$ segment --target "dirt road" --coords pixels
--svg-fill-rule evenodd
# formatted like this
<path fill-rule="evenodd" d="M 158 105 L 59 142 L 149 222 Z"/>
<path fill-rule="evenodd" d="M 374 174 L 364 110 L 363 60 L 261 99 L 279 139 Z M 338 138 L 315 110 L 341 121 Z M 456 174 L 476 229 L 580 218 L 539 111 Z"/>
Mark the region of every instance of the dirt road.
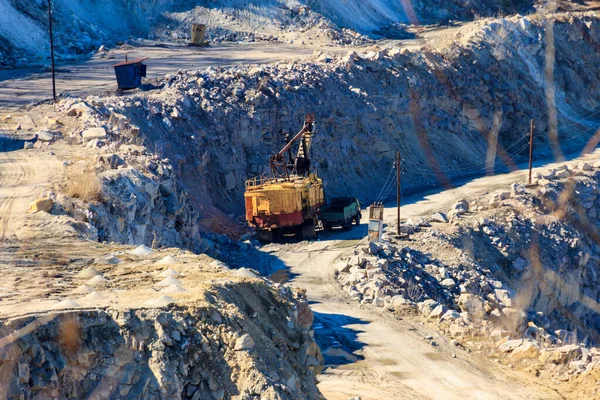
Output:
<path fill-rule="evenodd" d="M 332 265 L 337 257 L 360 242 L 365 235 L 366 228 L 364 224 L 350 232 L 324 234 L 319 242 L 289 244 L 272 244 L 263 248 L 286 266 L 274 276 L 285 277 L 294 285 L 305 288 L 316 317 L 315 333 L 325 355 L 330 347 L 340 347 L 348 354 L 337 352 L 335 357 L 326 357 L 328 367 L 320 378 L 320 388 L 328 399 L 346 399 L 356 395 L 368 399 L 412 398 L 455 399 L 543 399 L 560 398 L 560 396 L 537 383 L 532 377 L 512 371 L 458 349 L 445 338 L 413 319 L 395 320 L 392 316 L 366 306 L 360 307 L 339 290 L 332 277 Z M 420 194 L 405 199 L 406 205 L 401 208 L 403 219 L 414 216 L 428 216 L 437 211 L 447 209 L 450 204 L 462 198 L 493 191 L 514 182 L 525 182 L 527 173 L 524 169 L 515 172 L 476 179 L 454 189 L 446 190 L 433 190 L 428 194 Z M 386 223 L 395 223 L 396 207 L 386 207 L 385 216 Z M 598 151 L 579 159 L 598 159 L 600 155 Z M 438 346 L 432 346 L 426 337 L 432 337 Z"/>

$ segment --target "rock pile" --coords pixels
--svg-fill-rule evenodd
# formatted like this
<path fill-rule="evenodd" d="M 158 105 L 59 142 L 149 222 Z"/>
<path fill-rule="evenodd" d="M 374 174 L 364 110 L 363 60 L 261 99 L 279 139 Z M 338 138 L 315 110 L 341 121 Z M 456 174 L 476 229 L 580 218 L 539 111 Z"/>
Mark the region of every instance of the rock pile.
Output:
<path fill-rule="evenodd" d="M 294 399 L 300 398 L 313 399 L 321 398 L 314 377 L 322 370 L 323 360 L 319 349 L 311 336 L 312 314 L 309 307 L 288 287 L 270 288 L 262 282 L 217 285 L 208 298 L 212 302 L 201 306 L 180 306 L 167 310 L 158 305 L 143 309 L 118 310 L 70 311 L 33 317 L 25 317 L 1 322 L 2 338 L 27 326 L 27 333 L 4 345 L 0 351 L 0 366 L 4 372 L 0 392 L 2 398 L 74 397 L 79 398 L 126 398 L 133 399 L 166 398 L 210 399 L 237 398 Z M 59 306 L 70 308 L 70 303 Z"/>
<path fill-rule="evenodd" d="M 337 262 L 338 281 L 349 296 L 362 303 L 392 309 L 398 312 L 417 312 L 454 338 L 463 342 L 483 341 L 515 359 L 561 367 L 551 367 L 557 375 L 568 376 L 592 370 L 600 365 L 598 354 L 600 319 L 600 252 L 594 239 L 600 222 L 598 211 L 600 207 L 600 161 L 562 166 L 536 173 L 537 186 L 528 187 L 515 183 L 510 188 L 456 203 L 449 210 L 451 224 L 442 219 L 413 218 L 404 225 L 413 232 L 410 241 L 391 239 L 361 247 Z"/>
<path fill-rule="evenodd" d="M 396 150 L 400 149 L 404 157 L 403 163 L 410 172 L 404 180 L 407 187 L 438 183 L 436 175 L 431 173 L 432 158 L 449 177 L 485 170 L 487 134 L 494 124 L 499 127 L 498 144 L 514 157 L 525 156 L 530 117 L 536 121 L 537 132 L 546 132 L 545 88 L 539 78 L 544 66 L 544 21 L 536 17 L 513 17 L 504 19 L 483 21 L 460 32 L 459 40 L 438 50 L 426 49 L 412 50 L 374 47 L 362 54 L 352 52 L 343 57 L 318 52 L 312 61 L 281 62 L 274 65 L 219 68 L 171 73 L 157 83 L 163 86 L 162 90 L 122 97 L 90 98 L 85 101 L 117 127 L 125 122 L 138 128 L 138 140 L 171 161 L 174 172 L 195 197 L 218 206 L 227 213 L 240 213 L 244 179 L 268 172 L 268 157 L 283 146 L 284 134 L 301 126 L 305 114 L 317 111 L 318 131 L 312 148 L 314 165 L 323 178 L 329 195 L 355 194 L 364 200 L 372 200 L 373 187 L 382 187 Z M 558 16 L 555 26 L 557 64 L 556 68 L 560 127 L 570 127 L 577 120 L 579 134 L 561 129 L 561 136 L 574 146 L 584 142 L 593 132 L 594 123 L 574 111 L 574 105 L 591 112 L 600 104 L 598 92 L 592 89 L 600 84 L 587 66 L 600 64 L 600 55 L 589 51 L 589 42 L 600 43 L 598 16 L 583 15 L 576 17 Z M 542 153 L 547 149 L 546 135 L 539 134 L 535 148 Z M 432 152 L 423 151 L 425 136 Z M 355 163 L 352 171 L 346 168 L 349 158 Z"/>

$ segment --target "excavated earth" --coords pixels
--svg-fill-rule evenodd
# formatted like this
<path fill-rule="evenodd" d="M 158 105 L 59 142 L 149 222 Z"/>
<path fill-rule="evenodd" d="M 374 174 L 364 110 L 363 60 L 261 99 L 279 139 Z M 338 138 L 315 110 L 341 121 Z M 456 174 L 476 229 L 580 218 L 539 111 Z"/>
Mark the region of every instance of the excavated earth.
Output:
<path fill-rule="evenodd" d="M 14 134 L 0 145 L 20 150 L 0 152 L 0 226 L 2 283 L 0 289 L 0 393 L 7 398 L 83 397 L 88 398 L 321 398 L 316 380 L 325 363 L 314 337 L 312 313 L 303 290 L 266 279 L 286 250 L 265 250 L 253 240 L 241 217 L 244 180 L 266 172 L 267 157 L 282 146 L 284 132 L 299 129 L 306 113 L 317 113 L 318 133 L 313 144 L 314 165 L 325 182 L 328 196 L 351 194 L 366 202 L 386 199 L 391 191 L 390 168 L 397 149 L 403 154 L 404 188 L 449 184 L 450 180 L 513 167 L 525 157 L 530 118 L 536 123 L 535 155 L 539 160 L 598 143 L 592 137 L 599 123 L 600 18 L 593 12 L 485 19 L 464 25 L 422 45 L 403 48 L 399 42 L 340 52 L 315 52 L 312 59 L 264 65 L 175 71 L 134 91 L 108 96 L 62 96 L 56 105 L 38 103 L 2 117 L 5 129 Z M 567 382 L 551 396 L 598 396 L 598 254 L 594 227 L 598 220 L 598 165 L 593 162 L 541 171 L 534 187 L 513 186 L 497 193 L 475 196 L 452 207 L 447 216 L 417 215 L 403 227 L 408 239 L 388 241 L 377 247 L 348 240 L 355 248 L 336 264 L 346 303 L 366 310 L 427 323 L 451 336 L 462 352 L 479 352 L 513 368 L 528 370 L 545 379 Z M 330 344 L 328 356 L 355 357 L 330 337 L 320 338 Z M 373 373 L 374 382 L 396 385 L 394 378 Z M 332 267 L 309 259 L 304 267 Z M 424 397 L 402 386 L 407 398 Z M 552 72 L 543 66 L 554 57 L 557 64 Z M 315 291 L 326 285 L 302 280 Z M 315 244 L 296 244 L 301 252 Z M 508 393 L 506 384 L 497 393 Z"/>

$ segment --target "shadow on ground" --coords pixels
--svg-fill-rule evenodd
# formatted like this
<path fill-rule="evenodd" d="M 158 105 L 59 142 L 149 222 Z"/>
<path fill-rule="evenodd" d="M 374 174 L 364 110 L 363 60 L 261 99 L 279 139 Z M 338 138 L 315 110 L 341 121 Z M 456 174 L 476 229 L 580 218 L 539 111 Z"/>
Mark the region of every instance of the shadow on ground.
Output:
<path fill-rule="evenodd" d="M 358 339 L 358 335 L 364 330 L 357 329 L 357 325 L 364 325 L 369 323 L 363 320 L 342 314 L 331 314 L 314 312 L 315 319 L 313 326 L 315 334 L 315 339 L 322 351 L 326 367 L 333 367 L 341 365 L 351 364 L 364 359 L 364 357 L 361 353 L 365 344 Z"/>

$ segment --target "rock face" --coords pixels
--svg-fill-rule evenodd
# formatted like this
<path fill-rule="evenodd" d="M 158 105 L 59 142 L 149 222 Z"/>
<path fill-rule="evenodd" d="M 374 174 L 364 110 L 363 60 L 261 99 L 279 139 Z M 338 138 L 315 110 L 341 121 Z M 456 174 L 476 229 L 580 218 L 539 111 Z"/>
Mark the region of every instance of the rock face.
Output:
<path fill-rule="evenodd" d="M 126 398 L 130 399 L 171 398 L 208 399 L 237 397 L 242 398 L 260 397 L 266 399 L 320 399 L 313 371 L 320 371 L 323 361 L 319 349 L 306 328 L 288 328 L 287 318 L 293 315 L 295 300 L 282 298 L 264 285 L 257 283 L 213 293 L 219 303 L 208 307 L 180 306 L 176 309 L 108 310 L 68 312 L 2 321 L 2 337 L 25 327 L 34 328 L 0 350 L 0 370 L 4 371 L 0 380 L 0 397 L 8 399 L 25 398 Z M 258 315 L 252 318 L 244 313 L 250 306 Z"/>
<path fill-rule="evenodd" d="M 227 216 L 243 214 L 244 180 L 268 172 L 268 157 L 283 146 L 283 133 L 301 126 L 305 114 L 318 110 L 319 133 L 312 144 L 313 164 L 324 180 L 327 196 L 354 195 L 370 203 L 375 187 L 383 187 L 396 148 L 402 148 L 407 168 L 417 167 L 402 180 L 405 188 L 437 183 L 437 177 L 421 166 L 430 162 L 424 157 L 419 139 L 426 132 L 432 143 L 435 158 L 446 175 L 460 174 L 456 166 L 484 165 L 487 142 L 480 133 L 490 128 L 499 105 L 503 109 L 498 141 L 510 153 L 523 138 L 514 132 L 528 131 L 522 122 L 534 117 L 543 132 L 546 111 L 544 86 L 536 79 L 543 70 L 543 23 L 532 17 L 485 20 L 461 34 L 463 39 L 444 51 L 414 51 L 388 48 L 344 58 L 334 57 L 327 63 L 300 61 L 261 66 L 243 66 L 179 72 L 160 80 L 164 88 L 150 92 L 138 92 L 127 96 L 62 100 L 58 107 L 65 113 L 81 109 L 82 135 L 103 152 L 95 166 L 106 202 L 78 209 L 74 216 L 92 223 L 102 240 L 133 244 L 181 246 L 200 252 L 217 246 L 201 237 L 210 229 L 237 236 L 243 229 Z M 584 109 L 600 106 L 600 93 L 592 89 L 600 85 L 599 78 L 584 67 L 573 70 L 586 84 L 578 91 L 568 91 L 566 76 L 572 76 L 570 65 L 600 65 L 600 56 L 589 50 L 589 41 L 598 42 L 599 19 L 590 15 L 557 19 L 555 30 L 557 53 L 557 97 Z M 465 217 L 469 204 L 463 201 L 447 217 L 440 213 L 432 217 L 434 222 Z M 558 118 L 561 125 L 578 116 L 563 104 Z M 464 115 L 465 104 L 480 111 L 476 120 Z M 514 57 L 506 57 L 507 43 L 519 50 Z M 404 224 L 401 229 L 408 233 L 419 228 L 414 224 Z M 544 149 L 546 135 L 541 135 L 538 149 Z M 584 135 L 568 140 L 574 146 Z M 353 160 L 352 172 L 347 167 L 348 158 Z M 528 90 L 516 90 L 515 81 Z M 505 41 L 497 44 L 497 37 L 506 37 Z M 418 95 L 425 96 L 429 101 L 420 101 Z"/>
<path fill-rule="evenodd" d="M 373 187 L 383 187 L 397 148 L 403 148 L 403 165 L 412 172 L 402 179 L 405 188 L 438 183 L 436 175 L 421 166 L 430 164 L 421 151 L 420 139 L 426 131 L 441 171 L 454 178 L 469 166 L 484 167 L 487 141 L 481 133 L 489 130 L 499 109 L 502 113 L 497 142 L 511 154 L 528 143 L 522 132 L 527 132 L 529 118 L 535 119 L 538 131 L 546 131 L 545 86 L 538 79 L 544 67 L 544 23 L 532 17 L 511 18 L 488 20 L 464 33 L 461 41 L 441 52 L 383 49 L 346 61 L 336 57 L 326 64 L 301 61 L 271 65 L 184 71 L 164 79 L 165 88 L 155 95 L 135 94 L 130 97 L 104 98 L 104 105 L 115 108 L 137 127 L 145 143 L 171 161 L 174 172 L 194 198 L 209 202 L 228 213 L 242 213 L 244 179 L 268 172 L 268 158 L 284 145 L 282 131 L 297 130 L 307 113 L 318 111 L 319 134 L 315 136 L 312 148 L 313 164 L 323 178 L 329 195 L 358 195 L 361 199 L 373 201 Z M 600 65 L 600 54 L 589 50 L 589 41 L 600 43 L 600 18 L 589 16 L 557 19 L 555 26 L 557 65 L 557 98 L 591 111 L 600 105 L 600 94 L 593 88 L 600 86 L 600 78 L 584 67 Z M 559 125 L 567 124 L 570 119 L 582 119 L 565 103 L 559 105 Z M 476 118 L 462 110 L 465 104 L 479 112 Z M 580 80 L 586 83 L 573 92 L 569 85 Z M 568 140 L 574 146 L 587 140 L 584 136 Z M 469 203 L 461 203 L 455 215 L 464 213 Z M 175 130 L 167 129 L 162 121 L 169 118 Z M 540 148 L 546 146 L 546 136 L 540 135 Z M 347 167 L 347 159 L 354 160 L 352 172 Z M 172 118 L 174 112 L 182 118 Z M 118 120 L 113 118 L 109 128 Z"/>

